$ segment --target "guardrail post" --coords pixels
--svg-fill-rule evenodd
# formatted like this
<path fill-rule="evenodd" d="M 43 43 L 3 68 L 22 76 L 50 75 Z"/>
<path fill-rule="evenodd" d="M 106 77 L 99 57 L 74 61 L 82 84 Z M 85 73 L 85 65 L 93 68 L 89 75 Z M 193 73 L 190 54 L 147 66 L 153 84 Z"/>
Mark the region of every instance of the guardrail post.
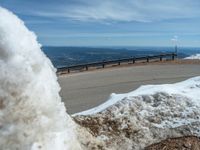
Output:
<path fill-rule="evenodd" d="M 175 54 L 173 52 L 172 56 L 172 60 L 176 59 L 175 58 Z"/>
<path fill-rule="evenodd" d="M 135 62 L 135 58 L 133 58 L 133 65 Z"/>
<path fill-rule="evenodd" d="M 162 56 L 160 54 L 160 61 L 162 61 Z"/>

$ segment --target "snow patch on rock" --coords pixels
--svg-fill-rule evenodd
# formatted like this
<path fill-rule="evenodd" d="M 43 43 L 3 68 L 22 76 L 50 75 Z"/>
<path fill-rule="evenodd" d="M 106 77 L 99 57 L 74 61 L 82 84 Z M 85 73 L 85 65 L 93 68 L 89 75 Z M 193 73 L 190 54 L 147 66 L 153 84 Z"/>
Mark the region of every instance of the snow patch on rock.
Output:
<path fill-rule="evenodd" d="M 106 148 L 111 149 L 142 149 L 147 146 L 165 139 L 170 138 L 193 135 L 196 136 L 200 136 L 200 77 L 196 77 L 176 84 L 154 85 L 143 86 L 135 91 L 126 94 L 112 95 L 112 97 L 107 103 L 88 111 L 74 115 L 74 118 L 77 123 L 86 128 L 97 138 L 103 140 L 106 144 Z"/>
<path fill-rule="evenodd" d="M 193 59 L 191 60 L 195 59 L 199 60 L 200 58 L 200 54 L 194 54 L 196 55 L 192 55 L 188 57 L 184 58 L 185 59 Z"/>

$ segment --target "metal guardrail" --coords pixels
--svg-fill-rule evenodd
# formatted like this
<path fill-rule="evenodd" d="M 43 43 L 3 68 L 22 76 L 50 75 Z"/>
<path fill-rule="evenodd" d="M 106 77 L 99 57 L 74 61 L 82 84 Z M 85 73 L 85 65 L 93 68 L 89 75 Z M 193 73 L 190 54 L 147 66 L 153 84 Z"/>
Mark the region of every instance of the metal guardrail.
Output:
<path fill-rule="evenodd" d="M 140 57 L 135 57 L 120 59 L 115 60 L 111 60 L 99 62 L 88 63 L 84 64 L 69 66 L 65 67 L 57 68 L 57 72 L 59 72 L 57 73 L 67 71 L 69 73 L 74 70 L 79 70 L 83 69 L 88 70 L 90 66 L 91 67 L 97 67 L 102 66 L 100 67 L 105 68 L 106 65 L 115 64 L 121 65 L 119 64 L 126 62 L 130 62 L 135 63 L 137 61 L 143 61 L 143 60 L 147 62 L 148 62 L 152 59 L 160 59 L 158 60 L 162 61 L 164 57 L 165 58 L 171 57 L 172 60 L 174 60 L 177 55 L 176 53 L 167 53 L 163 54 L 155 55 L 151 55 Z"/>

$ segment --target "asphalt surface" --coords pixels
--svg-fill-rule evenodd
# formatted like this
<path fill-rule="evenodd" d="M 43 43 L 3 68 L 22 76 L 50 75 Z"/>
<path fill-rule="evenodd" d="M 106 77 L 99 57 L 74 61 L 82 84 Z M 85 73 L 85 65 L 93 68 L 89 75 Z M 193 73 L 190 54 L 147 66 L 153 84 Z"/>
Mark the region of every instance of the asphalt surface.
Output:
<path fill-rule="evenodd" d="M 72 114 L 78 112 L 86 110 L 94 107 L 99 105 L 108 100 L 111 93 L 126 93 L 132 91 L 136 89 L 141 85 L 154 84 L 162 84 L 179 82 L 192 77 L 196 76 L 200 76 L 200 65 L 196 64 L 160 64 L 158 65 L 154 65 L 134 66 L 122 68 L 114 68 L 96 71 L 86 72 L 67 75 L 59 76 L 58 80 L 61 86 L 61 96 L 67 108 L 68 113 Z"/>

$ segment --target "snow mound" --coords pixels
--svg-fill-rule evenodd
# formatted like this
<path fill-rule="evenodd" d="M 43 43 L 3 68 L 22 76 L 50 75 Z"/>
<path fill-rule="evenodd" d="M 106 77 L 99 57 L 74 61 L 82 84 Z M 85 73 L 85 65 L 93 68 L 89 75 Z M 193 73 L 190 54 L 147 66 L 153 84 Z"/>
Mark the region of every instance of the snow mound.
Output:
<path fill-rule="evenodd" d="M 147 146 L 165 139 L 170 138 L 193 135 L 196 136 L 200 136 L 200 77 L 196 77 L 176 84 L 156 85 L 152 85 L 144 86 L 130 93 L 117 95 L 112 95 L 110 100 L 102 105 L 91 110 L 74 115 L 74 118 L 77 123 L 86 128 L 96 137 L 104 141 L 107 148 L 110 149 L 142 149 Z"/>
<path fill-rule="evenodd" d="M 79 143 L 76 138 L 75 129 L 76 126 L 69 115 L 68 115 L 59 95 L 60 88 L 57 82 L 57 78 L 55 72 L 56 71 L 47 57 L 42 52 L 36 38 L 35 34 L 31 32 L 25 27 L 23 22 L 13 14 L 5 9 L 0 7 L 0 149 L 5 150 L 15 150 L 13 149 L 27 150 L 31 149 L 33 150 L 42 149 L 49 150 L 80 149 Z"/>
<path fill-rule="evenodd" d="M 192 55 L 188 57 L 184 58 L 185 59 L 198 59 L 199 61 L 200 57 L 200 54 L 194 54 L 196 55 Z"/>
<path fill-rule="evenodd" d="M 197 104 L 200 105 L 200 100 L 199 102 L 200 94 L 200 90 L 198 86 L 200 83 L 200 77 L 196 77 L 192 78 L 182 82 L 173 84 L 154 85 L 148 85 L 142 86 L 136 90 L 132 92 L 124 94 L 114 94 L 116 93 L 111 94 L 110 99 L 104 103 L 99 106 L 82 112 L 74 114 L 73 116 L 80 115 L 89 115 L 97 113 L 102 111 L 106 109 L 120 101 L 131 97 L 145 95 L 151 95 L 156 93 L 160 93 L 175 94 L 182 95 L 189 98 Z"/>

